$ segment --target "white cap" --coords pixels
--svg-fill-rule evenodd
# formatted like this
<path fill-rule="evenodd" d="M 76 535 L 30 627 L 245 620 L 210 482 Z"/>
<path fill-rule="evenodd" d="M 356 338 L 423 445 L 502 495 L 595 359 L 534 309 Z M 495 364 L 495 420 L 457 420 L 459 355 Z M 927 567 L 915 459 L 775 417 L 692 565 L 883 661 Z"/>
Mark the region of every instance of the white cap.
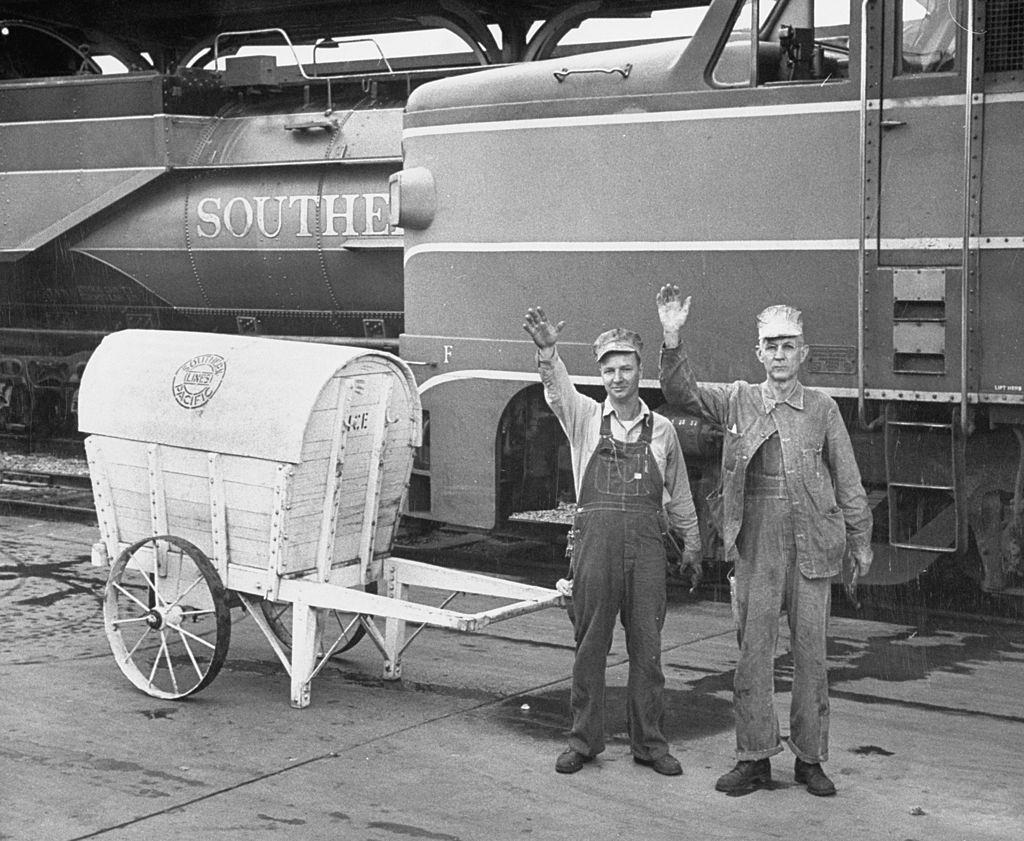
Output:
<path fill-rule="evenodd" d="M 802 312 L 787 305 L 779 304 L 767 307 L 756 318 L 758 329 L 758 339 L 775 338 L 785 336 L 803 336 Z"/>

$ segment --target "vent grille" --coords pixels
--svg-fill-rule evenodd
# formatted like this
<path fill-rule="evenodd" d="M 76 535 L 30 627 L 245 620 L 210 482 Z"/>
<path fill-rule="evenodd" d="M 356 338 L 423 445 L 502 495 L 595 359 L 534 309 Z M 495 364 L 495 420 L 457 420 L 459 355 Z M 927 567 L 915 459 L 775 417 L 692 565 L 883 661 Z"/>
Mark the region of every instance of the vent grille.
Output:
<path fill-rule="evenodd" d="M 1019 71 L 1024 69 L 1024 4 L 1019 0 L 990 0 L 987 4 L 985 36 L 985 72 Z"/>

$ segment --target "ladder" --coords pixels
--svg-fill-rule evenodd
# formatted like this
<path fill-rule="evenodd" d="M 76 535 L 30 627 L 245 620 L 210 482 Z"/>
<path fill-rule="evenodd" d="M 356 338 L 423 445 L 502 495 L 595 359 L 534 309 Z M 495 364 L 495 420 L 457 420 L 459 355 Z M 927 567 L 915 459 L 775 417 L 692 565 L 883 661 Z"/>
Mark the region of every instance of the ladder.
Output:
<path fill-rule="evenodd" d="M 897 407 L 890 403 L 885 412 L 885 461 L 888 509 L 889 545 L 897 549 L 956 554 L 966 547 L 966 517 L 963 496 L 965 468 L 965 441 L 954 404 L 948 420 L 925 420 L 899 417 Z"/>

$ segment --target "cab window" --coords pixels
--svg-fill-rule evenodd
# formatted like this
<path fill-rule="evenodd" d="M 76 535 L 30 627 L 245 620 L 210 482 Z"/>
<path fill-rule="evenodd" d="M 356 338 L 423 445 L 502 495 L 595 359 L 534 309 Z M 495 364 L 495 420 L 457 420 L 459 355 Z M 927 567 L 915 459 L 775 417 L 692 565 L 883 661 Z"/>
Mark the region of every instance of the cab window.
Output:
<path fill-rule="evenodd" d="M 900 8 L 902 35 L 897 66 L 902 74 L 930 73 L 951 71 L 955 69 L 957 32 L 960 25 L 958 19 L 960 12 L 960 0 L 902 0 Z"/>
<path fill-rule="evenodd" d="M 757 85 L 831 81 L 848 77 L 849 52 L 850 2 L 846 0 L 761 0 L 758 4 L 758 20 L 756 46 Z M 712 71 L 712 83 L 721 86 L 751 86 L 751 61 L 754 45 L 750 36 L 754 3 L 747 2 L 736 17 L 732 31 Z"/>

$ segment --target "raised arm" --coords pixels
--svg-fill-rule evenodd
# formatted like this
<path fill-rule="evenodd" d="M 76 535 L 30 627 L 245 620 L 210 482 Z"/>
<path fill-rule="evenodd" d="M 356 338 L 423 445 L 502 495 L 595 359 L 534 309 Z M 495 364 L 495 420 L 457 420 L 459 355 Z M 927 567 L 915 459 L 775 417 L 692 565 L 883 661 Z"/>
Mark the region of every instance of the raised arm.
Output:
<path fill-rule="evenodd" d="M 699 386 L 682 343 L 682 329 L 689 316 L 691 297 L 682 298 L 678 286 L 668 283 L 660 289 L 656 299 L 663 330 L 663 346 L 660 363 L 660 385 L 666 401 L 692 415 L 701 416 L 721 427 L 728 426 L 728 387 L 718 386 Z"/>
<path fill-rule="evenodd" d="M 536 307 L 527 310 L 522 328 L 532 337 L 537 348 L 537 362 L 545 394 L 545 399 L 571 441 L 575 440 L 585 419 L 585 411 L 594 401 L 578 392 L 572 383 L 566 368 L 557 351 L 557 343 L 566 321 L 550 322 L 542 308 Z"/>

